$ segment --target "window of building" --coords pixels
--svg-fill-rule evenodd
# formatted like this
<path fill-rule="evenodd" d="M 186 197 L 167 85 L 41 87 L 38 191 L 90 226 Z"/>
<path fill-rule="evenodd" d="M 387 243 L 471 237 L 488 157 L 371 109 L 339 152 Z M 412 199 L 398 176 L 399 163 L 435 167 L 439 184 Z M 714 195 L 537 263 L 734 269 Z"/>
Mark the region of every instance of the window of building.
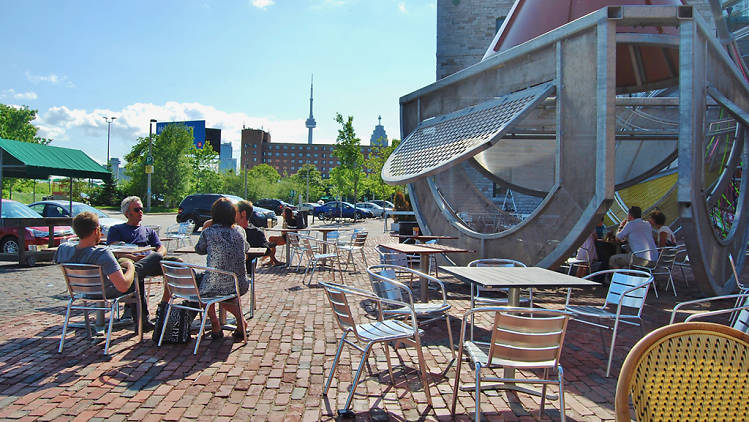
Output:
<path fill-rule="evenodd" d="M 284 151 L 283 156 L 287 156 L 289 154 L 285 152 Z"/>
<path fill-rule="evenodd" d="M 284 145 L 283 148 L 284 149 L 288 149 L 288 145 Z"/>
<path fill-rule="evenodd" d="M 254 156 L 253 161 L 255 161 L 256 163 L 257 160 L 256 156 L 255 158 Z"/>

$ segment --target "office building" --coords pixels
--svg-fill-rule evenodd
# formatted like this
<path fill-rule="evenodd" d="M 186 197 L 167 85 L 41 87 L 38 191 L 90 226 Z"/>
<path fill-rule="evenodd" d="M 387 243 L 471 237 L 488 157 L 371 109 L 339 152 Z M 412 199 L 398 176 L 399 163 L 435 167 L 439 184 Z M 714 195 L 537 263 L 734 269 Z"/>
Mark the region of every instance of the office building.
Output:
<path fill-rule="evenodd" d="M 233 157 L 233 149 L 231 143 L 222 143 L 221 146 L 219 156 L 219 170 L 222 172 L 227 172 L 231 170 L 236 172 L 237 163 L 237 159 Z"/>

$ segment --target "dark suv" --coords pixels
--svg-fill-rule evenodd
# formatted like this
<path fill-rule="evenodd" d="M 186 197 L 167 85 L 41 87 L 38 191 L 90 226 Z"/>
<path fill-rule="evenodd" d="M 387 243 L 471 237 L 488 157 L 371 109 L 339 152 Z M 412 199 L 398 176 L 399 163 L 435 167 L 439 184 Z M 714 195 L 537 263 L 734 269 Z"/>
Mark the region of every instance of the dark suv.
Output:
<path fill-rule="evenodd" d="M 226 197 L 235 203 L 243 199 L 241 197 L 225 194 L 190 194 L 180 203 L 176 219 L 178 223 L 189 221 L 194 222 L 196 232 L 210 217 L 211 207 L 216 200 L 222 197 Z M 277 220 L 276 215 L 271 211 L 262 207 L 254 206 L 250 223 L 258 227 L 268 227 L 268 220 L 272 220 L 272 226 L 276 226 Z"/>
<path fill-rule="evenodd" d="M 281 215 L 284 207 L 291 208 L 289 209 L 295 210 L 296 208 L 295 206 L 284 201 L 276 199 L 272 199 L 264 198 L 266 199 L 261 199 L 255 202 L 258 206 L 274 211 L 276 215 Z"/>

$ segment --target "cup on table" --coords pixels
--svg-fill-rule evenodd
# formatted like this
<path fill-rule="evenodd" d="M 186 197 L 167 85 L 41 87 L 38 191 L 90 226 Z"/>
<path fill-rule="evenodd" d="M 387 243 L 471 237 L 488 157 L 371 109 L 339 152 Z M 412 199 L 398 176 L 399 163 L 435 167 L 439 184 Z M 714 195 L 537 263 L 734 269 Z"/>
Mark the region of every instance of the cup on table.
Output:
<path fill-rule="evenodd" d="M 273 226 L 273 220 L 269 219 L 267 219 L 267 228 L 272 228 Z"/>

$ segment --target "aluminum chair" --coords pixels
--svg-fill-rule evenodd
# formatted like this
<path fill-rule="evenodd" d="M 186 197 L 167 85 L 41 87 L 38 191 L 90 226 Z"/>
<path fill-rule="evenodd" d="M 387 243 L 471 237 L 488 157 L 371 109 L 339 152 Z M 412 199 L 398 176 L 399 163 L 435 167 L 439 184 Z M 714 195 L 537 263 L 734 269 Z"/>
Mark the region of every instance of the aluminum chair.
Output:
<path fill-rule="evenodd" d="M 711 311 L 694 313 L 687 317 L 685 322 L 690 322 L 696 319 L 701 319 L 717 315 L 730 314 L 728 324 L 733 328 L 749 334 L 749 292 L 745 292 L 739 294 L 725 295 L 699 299 L 680 303 L 673 308 L 669 324 L 673 324 L 677 313 L 683 308 L 698 304 L 702 305 L 718 301 L 735 299 L 735 306 Z"/>
<path fill-rule="evenodd" d="M 195 225 L 194 223 L 183 222 L 168 227 L 166 231 L 166 235 L 169 240 L 176 242 L 176 248 L 180 248 L 182 245 L 183 247 L 187 241 L 191 246 L 193 243 L 191 236 L 193 232 Z"/>
<path fill-rule="evenodd" d="M 746 420 L 749 413 L 749 397 L 747 390 L 749 383 L 749 335 L 724 325 L 705 322 L 687 322 L 665 326 L 655 330 L 639 341 L 627 355 L 618 380 L 615 398 L 616 421 L 630 421 L 630 397 L 637 421 L 666 420 L 722 420 L 731 421 Z"/>
<path fill-rule="evenodd" d="M 689 286 L 687 274 L 685 269 L 691 268 L 691 266 L 686 245 L 676 245 L 677 250 L 676 255 L 674 261 L 673 267 L 676 267 L 680 269 L 684 282 L 687 287 Z"/>
<path fill-rule="evenodd" d="M 455 357 L 455 350 L 448 311 L 452 307 L 447 302 L 447 296 L 444 283 L 436 278 L 404 266 L 390 265 L 374 265 L 367 268 L 373 290 L 379 297 L 409 304 L 409 307 L 387 307 L 382 310 L 384 316 L 393 317 L 408 317 L 412 308 L 420 325 L 443 319 L 445 320 L 450 348 L 454 359 Z M 410 283 L 414 280 L 426 279 L 428 283 L 432 285 L 441 292 L 441 300 L 425 302 L 414 302 L 412 289 L 407 285 L 397 279 L 408 278 Z"/>
<path fill-rule="evenodd" d="M 343 332 L 335 357 L 323 390 L 323 396 L 327 396 L 328 391 L 344 345 L 347 344 L 363 353 L 343 409 L 338 410 L 339 415 L 351 415 L 349 408 L 356 390 L 363 367 L 374 345 L 381 343 L 384 347 L 391 383 L 394 380 L 388 342 L 397 341 L 412 345 L 416 348 L 423 386 L 429 405 L 433 405 L 427 375 L 427 368 L 422 350 L 420 337 L 424 332 L 418 328 L 415 312 L 407 303 L 379 297 L 373 293 L 358 289 L 333 283 L 321 282 L 339 327 Z M 373 322 L 357 323 L 357 317 L 352 313 L 349 303 L 349 297 L 357 301 L 362 300 L 371 300 L 377 305 L 379 311 L 378 320 Z M 384 319 L 382 314 L 383 304 L 390 306 L 407 308 L 410 315 L 410 323 L 399 319 Z M 356 342 L 364 343 L 363 347 L 359 346 Z M 351 334 L 353 339 L 348 339 Z"/>
<path fill-rule="evenodd" d="M 542 384 L 540 414 L 543 415 L 546 397 L 546 388 L 548 384 L 557 384 L 559 388 L 560 411 L 561 421 L 565 420 L 563 367 L 559 363 L 562 352 L 567 325 L 570 315 L 563 311 L 535 308 L 483 307 L 468 310 L 463 317 L 451 410 L 454 416 L 460 383 L 461 362 L 465 351 L 473 365 L 475 373 L 474 399 L 475 403 L 475 422 L 481 419 L 480 401 L 481 381 L 491 381 L 509 383 L 521 383 Z M 493 320 L 491 331 L 491 341 L 488 347 L 476 343 L 466 338 L 466 326 L 476 313 L 490 313 Z M 481 369 L 487 369 L 492 372 L 499 367 L 506 369 L 543 369 L 543 377 L 536 379 L 509 377 L 506 372 L 504 377 L 489 376 L 481 377 Z M 552 379 L 549 375 L 555 369 L 558 377 Z"/>
<path fill-rule="evenodd" d="M 598 271 L 583 278 L 590 279 L 607 275 L 611 276 L 609 289 L 602 307 L 588 306 L 574 306 L 569 305 L 572 288 L 568 289 L 564 310 L 573 314 L 573 320 L 612 331 L 612 335 L 606 373 L 606 377 L 609 377 L 613 358 L 615 342 L 620 323 L 637 326 L 642 330 L 641 325 L 642 321 L 641 316 L 649 288 L 653 281 L 653 276 L 647 272 L 640 270 L 622 269 Z M 602 323 L 613 321 L 613 326 Z M 602 335 L 602 345 L 605 343 Z"/>
<path fill-rule="evenodd" d="M 195 356 L 204 332 L 208 308 L 212 305 L 223 302 L 236 302 L 242 316 L 238 280 L 236 274 L 214 268 L 172 261 L 161 261 L 165 287 L 169 292 L 171 296 L 169 300 L 164 321 L 169 321 L 169 315 L 173 308 L 196 311 L 201 313 L 201 323 L 193 353 Z M 235 293 L 227 295 L 215 296 L 206 296 L 200 294 L 195 275 L 196 270 L 215 273 L 234 279 Z M 161 347 L 167 325 L 166 322 L 162 327 L 159 339 L 158 346 Z M 183 303 L 175 303 L 177 299 L 198 303 L 198 307 L 190 306 Z M 246 330 L 243 330 L 243 338 L 245 345 L 247 341 Z M 237 321 L 238 327 L 241 322 Z"/>
<path fill-rule="evenodd" d="M 359 230 L 352 235 L 351 243 L 341 245 L 337 246 L 340 252 L 346 254 L 346 259 L 345 263 L 347 268 L 350 262 L 356 269 L 356 264 L 353 255 L 354 251 L 360 251 L 365 267 L 369 265 L 364 252 L 364 248 L 368 234 L 368 232 Z"/>
<path fill-rule="evenodd" d="M 583 248 L 579 248 L 577 252 L 583 257 L 581 258 L 577 258 L 577 255 L 569 258 L 564 262 L 566 263 L 561 266 L 563 268 L 567 267 L 567 275 L 573 275 L 573 269 L 578 268 L 587 268 L 589 274 L 590 270 L 591 272 L 592 265 L 590 253 L 587 249 Z"/>
<path fill-rule="evenodd" d="M 299 238 L 300 234 L 292 232 L 287 232 L 287 241 L 289 245 L 290 249 L 290 262 L 286 264 L 290 267 L 296 256 L 297 258 L 297 264 L 295 269 L 299 270 L 302 260 L 306 253 L 305 248 L 301 243 Z"/>
<path fill-rule="evenodd" d="M 340 258 L 337 250 L 337 246 L 335 243 L 327 242 L 307 237 L 300 237 L 300 242 L 305 251 L 304 251 L 307 258 L 307 264 L 302 281 L 303 285 L 309 271 L 310 277 L 308 284 L 311 284 L 313 275 L 319 263 L 324 262 L 327 260 L 335 260 L 338 267 L 338 271 L 343 283 L 343 276 L 340 263 Z M 319 245 L 320 244 L 326 243 L 331 251 L 325 253 L 318 252 L 319 249 L 315 246 L 313 246 L 312 241 Z M 331 265 L 331 271 L 334 271 L 332 267 Z M 333 278 L 335 281 L 335 272 Z M 310 272 L 310 267 L 312 271 Z"/>
<path fill-rule="evenodd" d="M 109 315 L 104 354 L 108 354 L 114 317 L 120 303 L 135 303 L 136 307 L 135 319 L 137 327 L 138 342 L 142 341 L 143 335 L 142 326 L 140 292 L 138 280 L 133 280 L 134 291 L 127 293 L 119 293 L 113 296 L 106 295 L 107 286 L 112 284 L 103 273 L 100 266 L 96 265 L 68 263 L 63 263 L 61 266 L 70 297 L 68 303 L 59 346 L 58 353 L 62 353 L 70 316 L 72 310 L 83 310 L 88 337 L 92 337 L 88 312 L 89 310 L 105 312 L 109 310 Z M 83 301 L 83 305 L 74 305 L 79 301 Z M 89 301 L 101 303 L 88 304 Z"/>
<path fill-rule="evenodd" d="M 629 268 L 633 269 L 646 271 L 654 277 L 653 290 L 658 298 L 657 285 L 655 278 L 660 275 L 664 275 L 668 276 L 668 281 L 666 287 L 666 291 L 668 290 L 668 286 L 670 283 L 675 297 L 677 294 L 671 271 L 677 255 L 678 253 L 678 248 L 674 247 L 661 247 L 663 248 L 641 250 L 633 253 L 630 258 Z M 634 262 L 636 255 L 647 252 L 651 252 L 653 251 L 657 251 L 658 257 L 656 261 L 651 261 L 649 265 L 639 265 Z"/>

